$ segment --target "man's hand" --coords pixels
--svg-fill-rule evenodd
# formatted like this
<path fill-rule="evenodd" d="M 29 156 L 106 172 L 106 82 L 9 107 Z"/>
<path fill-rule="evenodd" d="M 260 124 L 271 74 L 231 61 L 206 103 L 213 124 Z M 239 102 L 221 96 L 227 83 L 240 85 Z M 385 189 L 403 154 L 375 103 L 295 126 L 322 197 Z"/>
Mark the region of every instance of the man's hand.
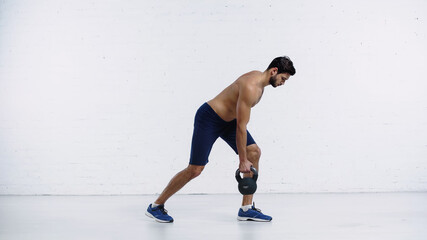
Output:
<path fill-rule="evenodd" d="M 242 173 L 249 173 L 251 172 L 250 168 L 252 165 L 252 163 L 248 160 L 247 159 L 245 160 L 240 162 L 239 167 L 239 171 Z"/>

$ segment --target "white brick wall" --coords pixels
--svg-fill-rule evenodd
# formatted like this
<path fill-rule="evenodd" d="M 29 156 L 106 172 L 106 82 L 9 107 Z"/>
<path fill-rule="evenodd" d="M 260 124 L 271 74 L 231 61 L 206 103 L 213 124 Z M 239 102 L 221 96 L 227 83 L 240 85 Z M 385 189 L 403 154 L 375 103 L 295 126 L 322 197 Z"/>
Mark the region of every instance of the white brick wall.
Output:
<path fill-rule="evenodd" d="M 263 150 L 258 192 L 284 192 L 427 191 L 427 82 L 425 76 L 427 57 L 427 3 L 423 1 L 156 1 L 18 1 L 0 0 L 0 194 L 144 194 L 159 193 L 173 175 L 188 163 L 194 113 L 203 102 L 213 97 L 242 73 L 252 70 L 264 70 L 274 57 L 287 53 L 294 61 L 298 73 L 283 87 L 266 89 L 263 99 L 253 110 L 249 129 Z M 180 193 L 235 193 L 237 188 L 233 175 L 239 160 L 225 144 L 218 139 L 205 172 L 183 189 Z"/>

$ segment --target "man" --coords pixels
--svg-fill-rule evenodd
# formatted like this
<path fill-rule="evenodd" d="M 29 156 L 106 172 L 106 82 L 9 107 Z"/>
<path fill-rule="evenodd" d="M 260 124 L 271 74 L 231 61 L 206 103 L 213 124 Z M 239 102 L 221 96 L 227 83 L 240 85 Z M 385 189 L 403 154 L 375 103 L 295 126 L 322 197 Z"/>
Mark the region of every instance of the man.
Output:
<path fill-rule="evenodd" d="M 239 171 L 250 177 L 250 167 L 252 166 L 259 170 L 259 162 L 261 151 L 246 128 L 249 121 L 251 108 L 255 106 L 260 100 L 264 91 L 264 87 L 271 85 L 275 88 L 284 84 L 296 72 L 292 62 L 288 57 L 284 56 L 275 58 L 264 72 L 254 71 L 244 74 L 214 98 L 201 106 L 196 113 L 192 140 L 190 161 L 188 167 L 175 175 L 154 203 L 150 204 L 147 210 L 146 215 L 153 218 L 159 222 L 173 222 L 173 218 L 169 216 L 164 208 L 165 202 L 191 180 L 200 175 L 208 161 L 208 157 L 212 147 L 217 138 L 220 137 L 239 155 Z M 271 221 L 272 217 L 265 215 L 252 204 L 253 195 L 244 195 L 241 208 L 238 213 L 238 220 Z"/>

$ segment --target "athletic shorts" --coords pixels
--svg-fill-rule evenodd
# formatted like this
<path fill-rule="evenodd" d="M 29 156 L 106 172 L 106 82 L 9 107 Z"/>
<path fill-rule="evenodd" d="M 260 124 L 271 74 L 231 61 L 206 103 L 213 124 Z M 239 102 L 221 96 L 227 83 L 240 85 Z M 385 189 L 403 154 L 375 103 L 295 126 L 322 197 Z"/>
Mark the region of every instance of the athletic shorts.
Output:
<path fill-rule="evenodd" d="M 224 121 L 206 102 L 197 110 L 195 117 L 190 158 L 190 164 L 203 166 L 208 163 L 208 158 L 214 143 L 219 136 L 238 154 L 236 143 L 236 126 L 237 122 L 236 119 L 228 122 Z M 248 131 L 247 130 L 247 146 L 256 143 Z"/>

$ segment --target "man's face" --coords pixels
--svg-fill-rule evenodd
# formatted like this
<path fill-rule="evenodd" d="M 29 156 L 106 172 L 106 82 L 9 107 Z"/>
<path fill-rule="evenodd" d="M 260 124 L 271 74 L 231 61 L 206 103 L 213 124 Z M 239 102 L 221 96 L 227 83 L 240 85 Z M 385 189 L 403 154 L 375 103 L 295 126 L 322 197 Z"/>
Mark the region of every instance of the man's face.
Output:
<path fill-rule="evenodd" d="M 284 84 L 286 80 L 288 80 L 290 78 L 290 74 L 288 73 L 279 73 L 281 74 L 276 74 L 272 76 L 271 77 L 269 83 L 275 88 Z"/>

